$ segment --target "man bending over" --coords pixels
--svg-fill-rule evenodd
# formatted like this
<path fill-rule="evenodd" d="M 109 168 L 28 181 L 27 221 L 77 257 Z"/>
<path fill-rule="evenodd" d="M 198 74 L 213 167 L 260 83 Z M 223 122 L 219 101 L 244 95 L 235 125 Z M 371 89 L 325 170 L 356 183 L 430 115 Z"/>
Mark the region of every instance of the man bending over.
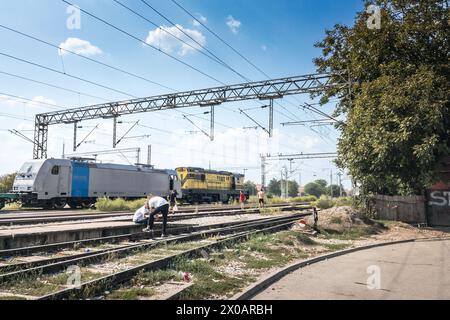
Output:
<path fill-rule="evenodd" d="M 161 213 L 163 216 L 163 222 L 162 237 L 167 237 L 166 231 L 167 223 L 169 208 L 169 204 L 166 199 L 161 197 L 150 194 L 148 195 L 147 206 L 150 211 L 147 227 L 142 232 L 151 232 L 151 238 L 155 237 L 154 236 L 154 218 L 156 214 Z"/>

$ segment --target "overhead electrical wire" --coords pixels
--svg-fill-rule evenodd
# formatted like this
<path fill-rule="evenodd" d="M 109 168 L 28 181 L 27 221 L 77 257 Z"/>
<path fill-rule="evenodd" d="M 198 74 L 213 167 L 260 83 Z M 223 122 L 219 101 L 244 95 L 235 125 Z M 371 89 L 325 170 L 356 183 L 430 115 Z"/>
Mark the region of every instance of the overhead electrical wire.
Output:
<path fill-rule="evenodd" d="M 212 52 L 190 35 L 160 12 L 145 1 L 141 0 L 146 6 L 150 8 L 159 15 L 174 26 L 179 31 L 198 45 L 197 47 L 184 40 L 168 30 L 158 25 L 157 24 L 128 6 L 117 0 L 112 0 L 116 3 L 149 23 L 160 30 L 170 35 L 174 38 L 215 62 L 230 70 L 235 73 L 239 76 L 249 81 L 248 78 L 246 78 L 241 74 L 230 66 L 216 55 Z M 206 52 L 202 51 L 205 50 Z"/>
<path fill-rule="evenodd" d="M 248 63 L 255 69 L 269 79 L 271 78 L 269 75 L 260 68 L 241 53 L 221 37 L 207 26 L 201 21 L 196 18 L 192 13 L 180 4 L 175 0 L 171 0 L 173 3 L 202 26 L 219 40 Z M 295 117 L 298 117 L 285 107 L 281 105 L 280 104 L 281 107 Z M 293 105 L 290 101 L 286 101 L 289 103 Z M 292 120 L 294 120 L 292 118 L 288 117 L 286 117 Z"/>
<path fill-rule="evenodd" d="M 117 93 L 135 98 L 139 98 L 137 96 L 128 94 L 120 90 L 104 85 L 100 84 L 96 82 L 63 72 L 41 64 L 24 59 L 8 54 L 1 52 L 0 51 L 0 55 L 18 61 L 46 70 L 66 76 L 84 82 L 103 88 Z"/>
<path fill-rule="evenodd" d="M 251 65 L 257 70 L 268 78 L 270 79 L 270 76 L 269 76 L 263 71 L 248 59 L 224 40 L 202 22 L 200 21 L 192 14 L 175 0 L 171 0 L 172 2 L 187 14 L 190 16 L 212 34 L 219 40 L 246 61 Z"/>
<path fill-rule="evenodd" d="M 152 6 L 146 1 L 145 0 L 141 0 L 141 2 L 151 9 L 161 17 L 173 26 L 182 33 L 193 41 L 212 56 L 216 61 L 233 72 L 234 73 L 243 79 L 248 82 L 252 80 L 246 77 L 242 74 L 237 71 L 211 51 L 186 32 L 175 23 L 169 19 L 166 15 L 163 14 Z"/>
<path fill-rule="evenodd" d="M 0 27 L 10 31 L 41 43 L 46 45 L 82 58 L 95 63 L 106 67 L 122 73 L 153 84 L 169 90 L 176 91 L 169 87 L 157 82 L 136 74 L 97 60 L 76 52 L 60 47 L 60 46 L 38 38 L 29 34 L 22 32 L 4 25 L 0 24 Z"/>
<path fill-rule="evenodd" d="M 141 2 L 151 9 L 161 17 L 173 26 L 177 28 L 177 29 L 196 43 L 202 48 L 212 55 L 215 59 L 215 61 L 221 64 L 239 76 L 245 81 L 250 82 L 252 80 L 237 71 L 225 62 L 187 33 L 175 23 L 171 20 L 165 15 L 155 8 L 149 4 L 145 0 L 141 0 Z M 159 26 L 134 10 L 128 7 L 117 0 L 112 0 L 131 12 L 155 26 L 159 27 Z M 293 118 L 286 115 L 278 110 L 274 111 L 278 113 L 291 120 L 295 120 Z M 186 44 L 185 41 L 175 36 L 169 32 L 169 33 L 180 41 Z M 289 112 L 293 115 L 288 109 L 281 105 L 280 106 L 288 112 Z M 205 53 L 195 48 L 195 49 L 203 54 Z M 167 30 L 163 29 L 162 30 L 167 32 Z M 210 56 L 206 55 L 210 58 Z M 224 84 L 223 82 L 220 83 Z"/>
<path fill-rule="evenodd" d="M 83 81 L 106 88 L 111 89 L 114 91 L 116 90 L 88 80 L 67 74 L 57 70 L 50 68 L 22 59 L 9 55 L 2 53 L 0 53 L 2 55 L 27 63 L 40 67 L 45 69 L 63 74 L 67 76 L 73 77 L 81 81 Z M 60 47 L 42 40 L 25 34 L 13 29 L 6 27 L 6 29 L 10 30 L 17 33 L 21 34 L 40 42 L 45 43 L 54 47 L 58 48 Z M 83 12 L 112 27 L 122 32 L 126 33 L 126 32 L 99 18 L 85 11 Z M 88 59 L 92 61 L 125 73 L 132 74 L 128 72 L 114 67 L 110 65 L 105 64 L 97 60 L 88 58 Z M 128 93 L 119 90 L 119 93 L 130 96 L 134 98 L 138 98 L 137 97 Z M 205 119 L 200 117 L 196 117 L 202 120 L 209 121 L 209 119 Z M 87 58 L 88 57 L 79 54 L 75 54 L 81 57 Z M 70 4 L 68 1 L 62 0 L 64 3 Z M 138 76 L 137 77 L 143 80 L 148 80 Z M 41 82 L 41 84 L 50 85 L 50 84 Z M 176 91 L 175 89 L 170 88 L 166 87 L 171 90 Z M 291 118 L 281 113 L 281 114 L 290 119 Z M 143 42 L 143 41 L 137 38 L 136 40 Z M 223 84 L 225 84 L 215 79 L 213 79 Z M 280 112 L 277 109 L 276 112 Z M 233 128 L 229 126 L 225 127 Z M 131 34 L 129 35 L 134 38 Z M 240 75 L 244 78 L 246 77 Z M 224 125 L 219 123 L 218 123 L 220 125 Z M 157 49 L 158 51 L 162 50 Z M 182 112 L 183 114 L 187 113 Z M 65 50 L 69 52 L 71 51 Z"/>
<path fill-rule="evenodd" d="M 28 103 L 29 103 L 46 106 L 48 108 L 50 107 L 54 109 L 64 109 L 64 107 L 60 105 L 50 103 L 42 101 L 38 101 L 26 98 L 21 97 L 16 95 L 0 92 L 0 95 L 11 97 L 17 99 L 28 101 Z"/>
<path fill-rule="evenodd" d="M 160 49 L 155 46 L 150 44 L 136 36 L 124 30 L 105 20 L 85 10 L 80 8 L 79 10 L 85 14 L 97 20 L 124 34 L 157 51 L 178 62 L 199 73 L 221 84 L 225 85 L 226 84 L 212 76 L 191 65 L 176 57 Z M 73 4 L 65 0 L 60 0 L 63 2 L 73 7 Z"/>
<path fill-rule="evenodd" d="M 50 87 L 51 87 L 65 91 L 74 93 L 80 95 L 97 99 L 105 101 L 110 101 L 108 99 L 85 93 L 67 88 L 55 85 L 45 82 L 37 80 L 11 73 L 3 71 L 0 70 L 0 74 L 9 75 L 7 76 L 13 77 L 35 83 L 44 85 Z"/>

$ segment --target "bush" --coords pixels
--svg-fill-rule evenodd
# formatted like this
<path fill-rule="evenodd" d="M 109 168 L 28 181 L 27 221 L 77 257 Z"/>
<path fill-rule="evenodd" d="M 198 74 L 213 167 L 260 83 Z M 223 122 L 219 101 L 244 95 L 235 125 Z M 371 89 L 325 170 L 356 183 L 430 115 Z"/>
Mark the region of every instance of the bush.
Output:
<path fill-rule="evenodd" d="M 259 202 L 257 201 L 259 201 L 257 196 L 251 195 L 247 201 L 248 203 L 255 204 Z"/>
<path fill-rule="evenodd" d="M 272 197 L 271 199 L 270 197 L 269 203 L 274 204 L 285 203 L 289 200 L 287 199 L 286 199 L 278 197 Z"/>
<path fill-rule="evenodd" d="M 290 201 L 295 202 L 312 202 L 317 201 L 317 197 L 316 197 L 312 195 L 307 195 L 309 196 L 296 197 L 291 199 Z"/>
<path fill-rule="evenodd" d="M 315 201 L 312 205 L 320 209 L 327 209 L 333 207 L 352 206 L 353 202 L 352 197 L 350 197 L 330 198 L 329 196 L 322 195 L 319 199 Z"/>
<path fill-rule="evenodd" d="M 140 199 L 129 201 L 127 201 L 121 198 L 111 199 L 104 197 L 102 198 L 98 198 L 95 205 L 96 209 L 100 211 L 134 211 L 143 206 L 145 201 L 145 199 Z"/>
<path fill-rule="evenodd" d="M 321 209 L 328 209 L 334 206 L 334 200 L 326 196 L 322 195 L 317 201 L 315 201 L 313 205 L 318 208 Z"/>
<path fill-rule="evenodd" d="M 137 200 L 128 201 L 126 202 L 129 209 L 130 210 L 135 211 L 140 208 L 145 204 L 146 199 L 135 199 Z"/>
<path fill-rule="evenodd" d="M 334 200 L 334 206 L 338 207 L 345 206 L 352 206 L 353 204 L 353 202 L 352 197 L 341 197 Z"/>

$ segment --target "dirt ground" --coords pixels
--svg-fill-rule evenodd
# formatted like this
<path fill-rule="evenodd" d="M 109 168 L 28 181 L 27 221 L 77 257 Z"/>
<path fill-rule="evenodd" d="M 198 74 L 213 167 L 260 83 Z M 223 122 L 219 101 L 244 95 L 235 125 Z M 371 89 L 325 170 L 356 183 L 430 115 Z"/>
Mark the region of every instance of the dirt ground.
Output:
<path fill-rule="evenodd" d="M 393 241 L 410 239 L 433 238 L 441 238 L 450 237 L 450 228 L 440 228 L 420 227 L 397 221 L 379 221 L 375 220 L 375 222 L 379 222 L 385 226 L 385 228 L 381 228 L 367 238 L 373 240 L 373 242 L 382 241 Z M 336 207 L 320 211 L 318 224 L 321 228 L 341 231 L 352 228 L 356 226 L 364 226 L 371 225 L 371 221 L 364 217 L 360 210 L 345 206 L 343 207 Z"/>

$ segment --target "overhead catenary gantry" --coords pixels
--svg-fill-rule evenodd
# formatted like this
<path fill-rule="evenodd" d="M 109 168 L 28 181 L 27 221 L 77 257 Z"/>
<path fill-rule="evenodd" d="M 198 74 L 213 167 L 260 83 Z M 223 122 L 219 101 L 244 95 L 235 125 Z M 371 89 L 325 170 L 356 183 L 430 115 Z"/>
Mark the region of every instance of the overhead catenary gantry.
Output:
<path fill-rule="evenodd" d="M 183 92 L 160 95 L 144 98 L 120 101 L 39 114 L 35 118 L 35 124 L 33 158 L 38 159 L 47 158 L 47 150 L 48 130 L 50 125 L 65 124 L 75 124 L 82 121 L 97 119 L 113 119 L 116 125 L 118 117 L 133 114 L 191 107 L 211 107 L 211 131 L 214 129 L 214 108 L 224 103 L 248 100 L 270 100 L 273 107 L 273 100 L 278 99 L 291 95 L 316 93 L 332 87 L 345 88 L 349 85 L 344 72 L 335 72 L 333 73 L 323 73 L 245 83 Z M 273 131 L 273 113 L 269 115 L 269 132 Z M 210 137 L 215 136 L 210 132 Z"/>
<path fill-rule="evenodd" d="M 290 161 L 290 170 L 292 173 L 292 161 L 297 160 L 323 159 L 332 159 L 337 157 L 337 153 L 333 152 L 322 152 L 320 153 L 307 153 L 285 154 L 279 154 L 275 155 L 267 154 L 260 154 L 261 162 L 261 183 L 264 188 L 266 185 L 266 167 L 267 161 Z M 286 174 L 287 177 L 287 171 Z"/>

